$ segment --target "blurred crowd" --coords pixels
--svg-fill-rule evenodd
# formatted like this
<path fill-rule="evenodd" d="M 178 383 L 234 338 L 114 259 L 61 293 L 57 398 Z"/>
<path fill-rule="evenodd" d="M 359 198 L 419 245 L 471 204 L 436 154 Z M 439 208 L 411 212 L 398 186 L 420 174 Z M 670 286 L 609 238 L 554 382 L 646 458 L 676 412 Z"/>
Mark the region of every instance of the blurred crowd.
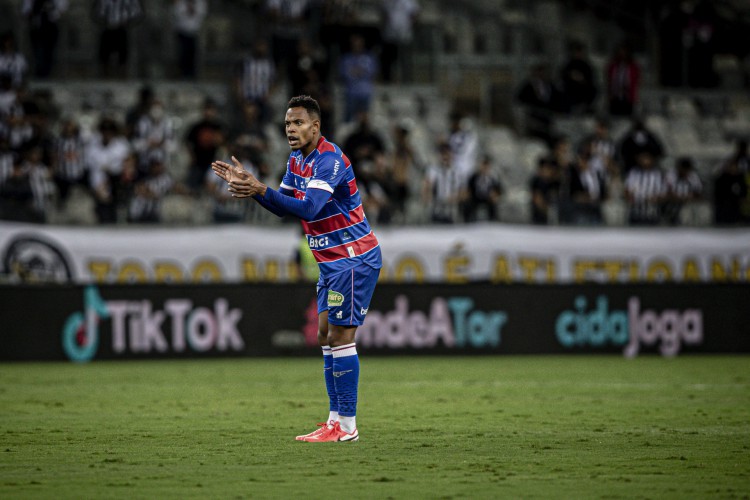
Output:
<path fill-rule="evenodd" d="M 608 200 L 617 199 L 623 200 L 627 210 L 625 221 L 630 226 L 648 226 L 694 224 L 690 210 L 699 205 L 711 205 L 714 225 L 746 224 L 750 222 L 750 199 L 747 194 L 750 181 L 750 158 L 746 141 L 738 140 L 735 152 L 715 166 L 709 187 L 696 170 L 694 160 L 689 157 L 674 158 L 670 167 L 663 169 L 664 148 L 659 137 L 647 128 L 642 121 L 636 118 L 624 136 L 617 142 L 611 137 L 607 120 L 601 118 L 596 121 L 595 132 L 575 145 L 566 137 L 558 137 L 553 142 L 550 154 L 539 157 L 536 171 L 530 181 L 532 210 L 531 219 L 534 224 L 544 224 L 601 225 L 606 223 L 604 208 Z"/>
<path fill-rule="evenodd" d="M 313 95 L 321 104 L 323 133 L 342 147 L 355 166 L 366 212 L 375 224 L 426 222 L 445 224 L 503 220 L 502 201 L 508 195 L 501 158 L 493 157 L 482 144 L 475 118 L 459 109 L 452 111 L 429 156 L 417 154 L 413 141 L 413 122 L 397 121 L 385 127 L 373 125 L 371 111 L 376 85 L 394 89 L 410 75 L 409 55 L 420 8 L 417 0 L 383 0 L 381 26 L 375 31 L 359 30 L 352 22 L 351 2 L 332 0 L 268 0 L 257 3 L 266 22 L 264 36 L 255 37 L 248 52 L 239 56 L 232 75 L 228 102 L 206 95 L 200 118 L 182 128 L 153 87 L 141 86 L 123 119 L 94 111 L 95 125 L 82 123 L 47 93 L 30 91 L 29 80 L 49 78 L 54 66 L 54 26 L 68 5 L 64 0 L 23 1 L 34 49 L 29 59 L 18 50 L 14 34 L 6 33 L 0 41 L 0 219 L 45 223 L 68 203 L 74 190 L 90 199 L 97 224 L 163 222 L 163 201 L 172 195 L 210 200 L 214 223 L 246 222 L 252 204 L 231 198 L 218 178 L 211 174 L 210 161 L 234 155 L 260 178 L 275 187 L 283 173 L 283 158 L 272 157 L 271 144 L 283 139 L 277 93 Z M 596 76 L 582 43 L 570 43 L 569 59 L 554 76 L 548 65 L 536 63 L 518 89 L 515 103 L 525 111 L 524 134 L 544 144 L 535 172 L 528 178 L 530 224 L 604 225 L 603 205 L 612 198 L 625 201 L 629 225 L 681 225 L 684 208 L 695 203 L 710 203 L 716 225 L 750 223 L 750 158 L 746 141 L 738 140 L 735 153 L 716 166 L 710 178 L 701 178 L 691 157 L 676 158 L 664 169 L 665 150 L 661 139 L 636 115 L 642 70 L 626 44 L 619 45 L 601 78 Z M 141 1 L 95 0 L 93 13 L 102 21 L 98 56 L 102 76 L 117 76 L 127 61 L 128 26 L 142 14 Z M 190 80 L 196 77 L 196 54 L 201 23 L 209 13 L 206 0 L 176 0 L 172 3 L 179 77 Z M 556 116 L 597 116 L 594 132 L 578 144 L 553 132 Z M 632 120 L 630 131 L 615 140 L 609 131 L 612 118 Z M 186 169 L 173 168 L 182 150 L 188 152 Z M 414 218 L 414 206 L 422 215 Z"/>

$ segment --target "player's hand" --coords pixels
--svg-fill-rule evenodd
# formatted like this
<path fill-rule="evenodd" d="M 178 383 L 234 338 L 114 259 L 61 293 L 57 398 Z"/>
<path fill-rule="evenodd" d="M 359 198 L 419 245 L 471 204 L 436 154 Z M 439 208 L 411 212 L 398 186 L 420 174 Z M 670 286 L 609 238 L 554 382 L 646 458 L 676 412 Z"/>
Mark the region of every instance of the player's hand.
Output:
<path fill-rule="evenodd" d="M 233 155 L 232 158 L 233 166 L 225 162 L 217 160 L 212 163 L 211 167 L 215 174 L 227 182 L 232 182 L 233 180 L 244 179 L 251 175 Z"/>
<path fill-rule="evenodd" d="M 249 172 L 242 169 L 241 175 L 233 175 L 229 182 L 229 190 L 234 197 L 241 198 L 265 194 L 266 186 L 262 183 Z M 231 157 L 236 167 L 241 167 L 241 164 L 233 157 Z M 236 172 L 237 168 L 233 171 Z"/>

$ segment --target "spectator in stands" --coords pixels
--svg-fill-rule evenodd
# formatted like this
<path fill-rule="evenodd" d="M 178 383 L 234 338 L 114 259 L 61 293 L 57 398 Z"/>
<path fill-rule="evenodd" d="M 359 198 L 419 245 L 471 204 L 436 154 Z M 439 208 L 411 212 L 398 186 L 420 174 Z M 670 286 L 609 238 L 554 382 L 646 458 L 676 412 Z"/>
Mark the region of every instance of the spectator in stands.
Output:
<path fill-rule="evenodd" d="M 196 75 L 196 64 L 199 34 L 208 9 L 206 0 L 174 0 L 173 7 L 173 17 L 177 42 L 177 58 L 180 76 L 187 79 L 194 79 Z"/>
<path fill-rule="evenodd" d="M 265 0 L 265 14 L 264 21 L 271 33 L 271 48 L 273 61 L 279 70 L 286 72 L 292 69 L 294 62 L 297 58 L 297 50 L 300 40 L 308 33 L 311 4 L 311 0 Z"/>
<path fill-rule="evenodd" d="M 578 114 L 582 113 L 587 114 L 593 112 L 597 90 L 593 70 L 588 58 L 585 45 L 577 40 L 570 43 L 568 60 L 561 70 L 561 81 L 566 103 L 571 112 Z"/>
<path fill-rule="evenodd" d="M 242 107 L 242 112 L 241 121 L 236 124 L 230 132 L 230 139 L 233 144 L 238 145 L 243 148 L 249 162 L 256 167 L 260 175 L 266 175 L 269 171 L 268 162 L 266 156 L 269 150 L 269 137 L 265 125 L 261 122 L 260 107 L 255 103 L 247 100 Z"/>
<path fill-rule="evenodd" d="M 14 106 L 20 105 L 18 98 L 18 94 L 17 89 L 14 88 L 12 84 L 12 77 L 8 74 L 0 74 L 0 124 L 5 123 L 7 116 L 11 113 Z"/>
<path fill-rule="evenodd" d="M 493 170 L 490 156 L 485 155 L 480 162 L 478 167 L 474 173 L 469 177 L 466 188 L 467 192 L 465 196 L 464 211 L 464 220 L 467 222 L 474 222 L 480 219 L 480 212 L 485 211 L 487 221 L 494 221 L 498 220 L 497 207 L 504 190 L 501 181 Z"/>
<path fill-rule="evenodd" d="M 130 187 L 136 174 L 137 158 L 132 154 L 130 145 L 120 132 L 118 123 L 110 118 L 103 118 L 98 127 L 98 133 L 93 136 L 87 145 L 86 158 L 89 171 L 89 185 L 94 195 L 97 219 L 101 223 L 112 223 L 117 222 L 117 207 L 124 203 L 127 191 Z"/>
<path fill-rule="evenodd" d="M 51 178 L 51 173 L 49 165 L 43 163 L 43 153 L 41 147 L 35 146 L 25 151 L 24 155 L 23 170 L 27 172 L 30 180 L 33 197 L 33 203 L 34 219 L 40 222 L 45 222 L 47 218 L 48 207 L 55 191 L 53 182 Z"/>
<path fill-rule="evenodd" d="M 29 39 L 31 44 L 34 61 L 34 75 L 39 78 L 46 78 L 50 76 L 55 62 L 55 52 L 59 35 L 58 23 L 62 15 L 68 8 L 68 0 L 23 0 L 22 7 L 22 13 L 27 20 L 28 24 Z"/>
<path fill-rule="evenodd" d="M 742 218 L 745 223 L 750 223 L 750 156 L 748 153 L 748 143 L 746 139 L 742 139 L 737 142 L 735 152 L 731 155 L 730 160 L 736 162 L 739 173 L 744 177 L 746 187 L 745 191 L 746 195 L 741 202 L 740 210 Z"/>
<path fill-rule="evenodd" d="M 383 139 L 377 130 L 373 128 L 370 122 L 370 114 L 366 111 L 361 111 L 356 115 L 357 121 L 356 127 L 346 139 L 343 146 L 345 151 L 350 155 L 350 159 L 357 169 L 358 182 L 367 182 L 373 171 L 376 158 L 384 153 L 385 149 Z"/>
<path fill-rule="evenodd" d="M 318 101 L 321 111 L 321 120 L 325 120 L 321 125 L 321 133 L 325 136 L 331 136 L 336 125 L 335 116 L 335 98 L 330 84 L 325 81 L 311 77 L 307 82 L 300 95 L 309 95 Z M 310 76 L 318 77 L 315 73 L 310 73 Z"/>
<path fill-rule="evenodd" d="M 65 119 L 62 124 L 59 136 L 56 138 L 52 166 L 53 176 L 58 192 L 58 207 L 63 206 L 68 199 L 70 188 L 77 185 L 87 186 L 87 173 L 85 159 L 85 145 L 78 125 L 73 119 Z"/>
<path fill-rule="evenodd" d="M 559 190 L 559 181 L 556 175 L 556 169 L 553 159 L 546 157 L 542 157 L 538 160 L 536 172 L 530 180 L 531 202 L 531 220 L 533 224 L 542 225 L 547 225 L 549 222 L 550 208 L 556 204 Z"/>
<path fill-rule="evenodd" d="M 344 120 L 349 123 L 362 111 L 369 111 L 374 90 L 374 82 L 378 71 L 376 59 L 366 48 L 364 37 L 355 33 L 351 38 L 350 51 L 343 55 L 340 64 L 340 74 L 344 86 L 345 100 L 345 107 Z"/>
<path fill-rule="evenodd" d="M 544 64 L 537 64 L 532 67 L 528 77 L 522 84 L 517 95 L 517 99 L 525 109 L 525 131 L 527 135 L 538 138 L 551 145 L 552 139 L 552 121 L 554 113 L 564 109 L 564 96 L 553 81 L 550 75 L 548 66 Z"/>
<path fill-rule="evenodd" d="M 606 73 L 607 93 L 610 114 L 614 116 L 631 116 L 634 112 L 638 97 L 641 73 L 640 66 L 634 58 L 628 45 L 623 43 L 617 49 L 607 66 Z"/>
<path fill-rule="evenodd" d="M 175 127 L 173 119 L 167 116 L 163 104 L 158 100 L 154 100 L 146 116 L 142 116 L 136 124 L 132 140 L 132 144 L 138 155 L 138 169 L 140 174 L 147 174 L 151 169 L 152 158 L 156 157 L 166 164 L 171 160 L 171 156 L 176 150 Z"/>
<path fill-rule="evenodd" d="M 0 78 L 8 77 L 12 88 L 17 89 L 21 88 L 24 84 L 26 80 L 28 69 L 28 65 L 25 57 L 16 49 L 15 38 L 10 31 L 0 35 Z"/>
<path fill-rule="evenodd" d="M 748 141 L 743 139 L 738 141 L 737 140 L 735 151 L 732 156 L 737 162 L 740 172 L 744 174 L 750 174 L 750 154 L 748 151 Z"/>
<path fill-rule="evenodd" d="M 142 17 L 144 13 L 140 0 L 95 0 L 93 13 L 95 21 L 101 28 L 99 40 L 99 52 L 98 57 L 101 76 L 105 77 L 116 76 L 121 78 L 126 76 L 126 69 L 129 58 L 129 29 L 134 22 Z M 115 72 L 112 74 L 112 59 L 115 55 Z"/>
<path fill-rule="evenodd" d="M 183 186 L 175 182 L 167 170 L 165 163 L 159 154 L 151 155 L 149 166 L 146 175 L 134 183 L 132 195 L 129 202 L 128 213 L 128 222 L 135 223 L 160 223 L 162 219 L 162 210 L 163 202 L 167 195 L 173 192 L 183 194 L 187 192 Z"/>
<path fill-rule="evenodd" d="M 361 182 L 358 178 L 358 187 L 366 213 L 371 214 L 368 219 L 379 224 L 389 224 L 393 216 L 393 208 L 390 202 L 393 190 L 392 176 L 385 156 L 381 154 L 376 156 L 368 174 Z"/>
<path fill-rule="evenodd" d="M 241 106 L 244 102 L 249 101 L 257 105 L 259 109 L 261 122 L 265 122 L 269 116 L 269 102 L 276 85 L 276 66 L 269 54 L 268 42 L 263 39 L 258 39 L 254 42 L 251 52 L 242 59 L 236 68 L 234 80 L 234 93 L 237 101 Z"/>
<path fill-rule="evenodd" d="M 29 118 L 20 102 L 17 100 L 11 108 L 10 112 L 7 116 L 5 125 L 7 138 L 11 149 L 17 153 L 21 153 L 27 144 L 31 142 L 34 136 L 34 129 Z"/>
<path fill-rule="evenodd" d="M 737 159 L 734 155 L 726 161 L 720 173 L 714 181 L 713 191 L 714 199 L 714 220 L 717 225 L 735 225 L 741 223 L 743 219 L 742 214 L 742 204 L 748 195 L 748 185 L 746 179 L 746 175 L 741 172 Z"/>
<path fill-rule="evenodd" d="M 750 155 L 748 152 L 748 144 L 747 140 L 743 139 L 737 142 L 735 151 L 730 158 L 729 161 L 736 161 L 739 173 L 744 176 L 746 186 L 745 190 L 746 196 L 742 199 L 740 209 L 742 218 L 746 223 L 750 223 Z"/>
<path fill-rule="evenodd" d="M 577 225 L 600 225 L 604 222 L 602 214 L 602 204 L 608 196 L 604 172 L 594 169 L 592 165 L 592 157 L 588 148 L 584 148 L 576 157 L 575 168 L 571 171 L 570 188 L 570 196 L 572 212 L 572 222 Z"/>
<path fill-rule="evenodd" d="M 571 185 L 576 166 L 575 159 L 571 150 L 571 146 L 570 139 L 566 136 L 560 136 L 554 139 L 552 149 L 552 159 L 558 190 L 555 198 L 557 211 L 557 222 L 561 224 L 569 224 L 573 223 L 573 210 L 571 197 Z"/>
<path fill-rule="evenodd" d="M 35 210 L 34 199 L 34 194 L 28 169 L 24 167 L 22 159 L 18 156 L 7 156 L 12 160 L 10 164 L 10 169 L 5 173 L 5 177 L 0 184 L 0 219 L 4 220 L 26 222 L 43 222 L 44 218 Z"/>
<path fill-rule="evenodd" d="M 362 11 L 360 2 L 356 0 L 319 0 L 322 4 L 320 22 L 320 40 L 331 60 L 334 68 L 339 67 L 341 55 L 347 52 L 351 35 L 355 33 L 363 34 L 366 30 L 361 29 L 360 18 Z"/>
<path fill-rule="evenodd" d="M 408 124 L 404 123 L 399 123 L 393 127 L 393 150 L 389 155 L 388 161 L 393 181 L 393 190 L 391 201 L 394 206 L 394 216 L 405 217 L 406 211 L 406 203 L 410 193 L 410 187 L 415 172 L 418 166 L 417 159 L 410 141 L 410 128 Z"/>
<path fill-rule="evenodd" d="M 219 113 L 217 104 L 212 98 L 207 98 L 204 102 L 202 112 L 202 118 L 191 125 L 184 141 L 190 154 L 190 165 L 188 173 L 187 184 L 190 189 L 197 191 L 205 184 L 206 173 L 211 173 L 210 165 L 217 157 L 217 151 L 224 142 L 226 133 L 225 126 L 219 119 Z"/>
<path fill-rule="evenodd" d="M 620 169 L 617 160 L 618 149 L 610 134 L 609 123 L 606 118 L 600 117 L 596 119 L 593 134 L 589 135 L 579 144 L 579 148 L 589 148 L 591 159 L 592 167 L 596 170 L 604 172 L 607 177 L 617 177 L 620 173 Z"/>
<path fill-rule="evenodd" d="M 6 179 L 10 177 L 14 163 L 17 159 L 18 155 L 11 151 L 8 144 L 7 139 L 0 137 L 0 188 Z"/>
<path fill-rule="evenodd" d="M 450 128 L 447 140 L 452 152 L 453 163 L 461 179 L 464 184 L 472 174 L 477 164 L 479 149 L 479 138 L 471 119 L 463 113 L 457 111 L 450 114 Z"/>
<path fill-rule="evenodd" d="M 321 111 L 321 129 L 322 135 L 327 136 L 331 135 L 335 125 L 334 112 L 334 99 L 330 84 L 331 55 L 326 52 L 316 39 L 306 37 L 301 39 L 298 46 L 297 57 L 288 73 L 293 95 L 309 95 L 318 101 Z"/>
<path fill-rule="evenodd" d="M 292 95 L 312 95 L 313 91 L 310 86 L 322 84 L 327 80 L 329 71 L 327 55 L 309 38 L 301 38 L 298 44 L 296 54 L 296 58 L 290 66 L 288 74 L 292 90 Z"/>
<path fill-rule="evenodd" d="M 382 77 L 385 82 L 390 83 L 394 81 L 394 72 L 396 82 L 407 82 L 411 80 L 411 70 L 410 49 L 413 38 L 413 28 L 419 13 L 420 7 L 416 0 L 382 0 L 381 16 L 383 20 L 382 33 L 381 63 Z"/>
<path fill-rule="evenodd" d="M 641 153 L 647 153 L 656 161 L 660 161 L 664 154 L 664 149 L 661 141 L 653 132 L 649 130 L 641 119 L 637 118 L 633 120 L 631 128 L 626 133 L 623 137 L 620 143 L 619 149 L 625 174 L 636 164 Z"/>
<path fill-rule="evenodd" d="M 666 194 L 666 184 L 662 170 L 656 164 L 656 160 L 651 153 L 645 151 L 638 154 L 635 166 L 629 171 L 625 180 L 625 194 L 629 207 L 629 224 L 634 225 L 643 225 L 654 226 L 659 224 L 661 216 L 661 207 Z"/>
<path fill-rule="evenodd" d="M 128 139 L 132 139 L 137 124 L 143 116 L 147 116 L 156 98 L 155 93 L 152 87 L 148 85 L 143 85 L 138 92 L 138 98 L 135 104 L 131 107 L 128 110 L 125 117 L 125 135 Z"/>
<path fill-rule="evenodd" d="M 425 207 L 429 207 L 430 213 L 430 219 L 433 223 L 450 224 L 458 222 L 458 211 L 462 198 L 463 186 L 459 173 L 453 163 L 453 156 L 450 146 L 447 142 L 443 142 L 438 145 L 438 159 L 437 163 L 429 167 L 423 183 L 422 199 Z"/>
<path fill-rule="evenodd" d="M 688 2 L 664 2 L 659 5 L 659 17 L 657 27 L 658 41 L 659 84 L 668 87 L 680 87 L 685 83 L 683 65 L 688 61 L 684 61 L 685 26 L 688 13 L 685 11 L 689 4 Z"/>
<path fill-rule="evenodd" d="M 37 147 L 41 149 L 42 161 L 45 165 L 51 166 L 53 161 L 56 138 L 51 129 L 51 123 L 50 110 L 44 108 L 42 102 L 35 98 L 30 98 L 23 103 L 24 111 L 30 130 L 30 138 L 21 146 L 25 149 L 32 147 Z"/>
<path fill-rule="evenodd" d="M 719 79 L 714 69 L 714 56 L 717 48 L 716 37 L 719 22 L 719 18 L 715 8 L 710 0 L 698 0 L 689 16 L 683 31 L 683 42 L 686 48 L 686 55 L 688 84 L 692 87 L 699 88 L 709 88 L 714 87 L 718 84 Z"/>
<path fill-rule="evenodd" d="M 681 221 L 681 214 L 685 206 L 702 199 L 703 193 L 703 185 L 701 180 L 694 167 L 693 161 L 687 157 L 683 157 L 678 159 L 674 168 L 668 171 L 665 178 L 666 188 L 666 193 L 664 207 L 664 218 L 667 223 L 671 225 L 678 225 Z"/>

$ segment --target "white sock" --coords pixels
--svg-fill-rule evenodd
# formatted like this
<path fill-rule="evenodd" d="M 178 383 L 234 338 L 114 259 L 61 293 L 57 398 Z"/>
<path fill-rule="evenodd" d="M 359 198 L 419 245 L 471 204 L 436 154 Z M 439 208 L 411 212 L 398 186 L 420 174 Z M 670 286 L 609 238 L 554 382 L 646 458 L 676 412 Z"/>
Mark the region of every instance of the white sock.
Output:
<path fill-rule="evenodd" d="M 331 411 L 330 410 L 329 415 L 327 422 L 330 426 L 331 425 L 340 419 L 337 411 Z"/>
<path fill-rule="evenodd" d="M 339 419 L 340 425 L 342 430 L 349 434 L 353 433 L 356 428 L 356 417 L 353 416 L 351 417 L 340 416 Z"/>

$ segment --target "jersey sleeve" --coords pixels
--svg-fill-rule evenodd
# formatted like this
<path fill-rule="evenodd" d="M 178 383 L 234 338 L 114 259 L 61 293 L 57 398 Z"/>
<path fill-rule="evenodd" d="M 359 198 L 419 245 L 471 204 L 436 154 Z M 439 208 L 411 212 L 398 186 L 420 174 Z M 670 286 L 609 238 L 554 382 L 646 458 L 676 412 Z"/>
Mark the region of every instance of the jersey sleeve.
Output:
<path fill-rule="evenodd" d="M 314 165 L 313 175 L 307 185 L 307 189 L 318 189 L 333 193 L 334 189 L 344 180 L 346 167 L 342 157 L 332 153 L 321 155 Z"/>
<path fill-rule="evenodd" d="M 308 221 L 313 220 L 316 215 L 320 212 L 327 202 L 330 197 L 329 193 L 321 189 L 308 190 L 305 195 L 304 199 L 299 200 L 291 196 L 286 196 L 281 193 L 268 187 L 265 194 L 262 199 L 263 206 L 273 206 L 287 213 L 294 215 L 303 220 Z"/>
<path fill-rule="evenodd" d="M 290 170 L 290 163 L 291 155 L 287 161 L 286 170 L 281 182 L 280 186 L 280 190 L 284 190 L 291 191 L 294 189 L 294 183 L 293 176 Z"/>

